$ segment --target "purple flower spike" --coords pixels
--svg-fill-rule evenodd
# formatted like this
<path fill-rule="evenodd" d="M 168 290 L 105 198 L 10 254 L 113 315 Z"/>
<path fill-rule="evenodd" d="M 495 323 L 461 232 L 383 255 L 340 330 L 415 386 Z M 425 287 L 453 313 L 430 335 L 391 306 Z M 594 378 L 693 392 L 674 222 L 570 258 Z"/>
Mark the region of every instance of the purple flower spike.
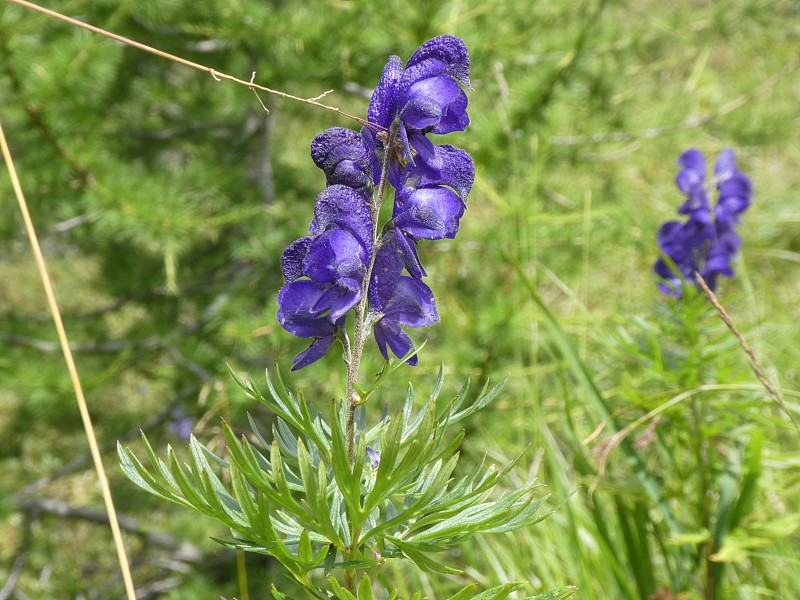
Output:
<path fill-rule="evenodd" d="M 694 272 L 704 272 L 703 258 L 715 235 L 713 225 L 691 219 L 685 223 L 674 221 L 667 222 L 660 229 L 658 233 L 658 243 L 663 253 L 670 257 L 680 273 L 676 274 L 671 267 L 663 258 L 659 258 L 654 266 L 654 272 L 663 280 L 660 284 L 661 290 L 665 293 L 677 296 L 681 295 L 682 280 L 694 282 Z"/>
<path fill-rule="evenodd" d="M 313 235 L 296 240 L 284 252 L 281 259 L 282 270 L 287 283 L 280 292 L 278 318 L 284 328 L 298 336 L 320 338 L 320 342 L 314 344 L 300 360 L 300 367 L 313 362 L 323 355 L 332 342 L 331 336 L 335 326 L 363 297 L 365 279 L 372 251 L 373 226 L 370 211 L 359 193 L 345 185 L 334 184 L 319 194 L 310 231 Z"/>
<path fill-rule="evenodd" d="M 337 184 L 342 184 L 355 189 L 363 188 L 372 181 L 373 162 L 371 152 L 361 135 L 357 132 L 346 128 L 334 127 L 327 130 L 313 139 L 311 146 L 311 156 L 316 165 L 325 172 L 328 185 Z"/>
<path fill-rule="evenodd" d="M 675 271 L 663 257 L 655 262 L 654 271 L 661 279 L 659 287 L 665 293 L 680 297 L 684 281 L 694 283 L 695 273 L 699 273 L 707 283 L 710 289 L 715 290 L 718 277 L 722 275 L 729 277 L 734 274 L 732 264 L 741 245 L 741 240 L 734 227 L 739 224 L 739 215 L 749 207 L 752 195 L 752 186 L 749 178 L 737 170 L 734 151 L 727 149 L 720 153 L 715 165 L 714 178 L 719 194 L 712 218 L 705 181 L 705 160 L 700 150 L 690 149 L 681 154 L 678 164 L 683 167 L 676 177 L 676 184 L 688 198 L 678 211 L 690 217 L 685 223 L 671 221 L 664 224 L 659 231 L 657 241 L 662 252 L 674 263 Z"/>
<path fill-rule="evenodd" d="M 369 103 L 368 121 L 360 132 L 334 126 L 314 138 L 311 147 L 312 160 L 326 175 L 327 188 L 318 195 L 308 235 L 291 243 L 280 258 L 285 284 L 278 295 L 278 319 L 283 328 L 297 336 L 314 340 L 309 347 L 294 358 L 294 371 L 322 358 L 337 338 L 349 349 L 345 327 L 349 312 L 366 303 L 367 311 L 356 310 L 356 329 L 370 326 L 381 354 L 388 359 L 389 351 L 402 358 L 415 347 L 403 328 L 428 326 L 439 320 L 433 293 L 420 279 L 426 274 L 416 249 L 417 241 L 453 238 L 457 233 L 475 177 L 474 163 L 468 152 L 447 144 L 435 145 L 427 134 L 445 134 L 465 129 L 469 123 L 466 89 L 470 89 L 470 58 L 463 40 L 446 34 L 425 42 L 411 55 L 405 68 L 399 56 L 390 57 Z M 390 221 L 376 224 L 387 189 L 394 188 L 394 204 Z M 416 356 L 406 361 L 416 365 Z"/>
<path fill-rule="evenodd" d="M 188 441 L 191 438 L 193 426 L 193 419 L 187 415 L 183 406 L 177 406 L 172 412 L 172 419 L 169 424 L 170 431 L 184 441 Z"/>
<path fill-rule="evenodd" d="M 277 315 L 280 325 L 289 332 L 299 337 L 315 339 L 310 347 L 294 357 L 292 370 L 297 370 L 315 362 L 324 356 L 336 338 L 337 333 L 344 323 L 344 318 L 335 323 L 329 315 L 320 315 L 312 310 L 326 290 L 326 286 L 307 280 L 301 280 L 286 284 L 279 293 L 278 299 L 279 309 Z"/>

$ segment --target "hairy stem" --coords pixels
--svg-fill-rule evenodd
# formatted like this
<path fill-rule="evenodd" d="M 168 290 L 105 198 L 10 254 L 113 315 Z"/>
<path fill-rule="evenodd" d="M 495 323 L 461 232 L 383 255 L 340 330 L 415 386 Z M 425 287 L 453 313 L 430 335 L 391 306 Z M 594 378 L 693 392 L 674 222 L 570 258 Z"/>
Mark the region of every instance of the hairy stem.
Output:
<path fill-rule="evenodd" d="M 399 128 L 401 124 L 398 118 L 392 125 L 388 134 L 388 138 L 384 145 L 384 152 L 379 183 L 373 194 L 372 201 L 370 205 L 373 227 L 371 256 L 365 277 L 363 294 L 355 309 L 355 315 L 354 336 L 349 358 L 346 362 L 347 368 L 347 407 L 346 436 L 347 452 L 351 467 L 354 463 L 355 441 L 356 436 L 355 427 L 355 412 L 357 407 L 361 402 L 361 397 L 357 389 L 358 373 L 365 343 L 369 335 L 372 324 L 369 320 L 368 315 L 369 286 L 377 252 L 380 245 L 379 232 L 379 217 L 388 177 L 388 171 L 391 157 Z"/>
<path fill-rule="evenodd" d="M 369 317 L 368 309 L 369 289 L 376 256 L 380 243 L 378 222 L 388 177 L 388 170 L 397 132 L 401 124 L 399 119 L 393 123 L 384 146 L 379 184 L 374 190 L 370 207 L 373 226 L 371 255 L 365 276 L 363 294 L 354 311 L 355 319 L 353 341 L 349 348 L 349 353 L 345 361 L 347 369 L 347 389 L 346 448 L 351 469 L 355 462 L 356 435 L 355 418 L 356 409 L 363 401 L 357 387 L 359 368 L 365 344 L 373 324 Z M 351 547 L 346 552 L 347 560 L 355 560 L 358 555 L 358 542 L 361 532 L 354 529 L 351 519 L 350 526 Z M 350 591 L 355 593 L 358 583 L 356 569 L 346 569 L 345 574 L 345 584 Z"/>

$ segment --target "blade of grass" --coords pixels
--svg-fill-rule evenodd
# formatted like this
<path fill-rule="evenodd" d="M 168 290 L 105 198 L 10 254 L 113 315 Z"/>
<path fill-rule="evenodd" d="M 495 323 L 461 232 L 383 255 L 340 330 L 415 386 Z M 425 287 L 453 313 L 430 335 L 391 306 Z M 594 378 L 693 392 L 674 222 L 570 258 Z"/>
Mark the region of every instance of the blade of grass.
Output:
<path fill-rule="evenodd" d="M 73 387 L 103 496 L 128 598 L 132 600 L 137 598 L 122 537 L 102 459 L 89 412 L 53 288 L 23 192 L 2 127 L 0 122 L 0 147 L 20 209 L 50 309 Z"/>
<path fill-rule="evenodd" d="M 609 419 L 612 415 L 612 410 L 600 391 L 586 365 L 581 359 L 570 341 L 564 333 L 555 317 L 539 294 L 534 284 L 525 272 L 518 260 L 510 252 L 503 250 L 503 257 L 514 268 L 528 292 L 531 299 L 540 311 L 547 327 L 561 355 L 567 363 L 570 370 L 602 419 Z M 643 489 L 659 508 L 673 532 L 682 532 L 683 528 L 677 520 L 662 493 L 658 481 L 646 467 L 628 439 L 621 441 L 621 447 L 626 456 L 631 462 L 634 471 Z M 611 418 L 608 425 L 616 433 L 620 429 L 615 419 Z"/>

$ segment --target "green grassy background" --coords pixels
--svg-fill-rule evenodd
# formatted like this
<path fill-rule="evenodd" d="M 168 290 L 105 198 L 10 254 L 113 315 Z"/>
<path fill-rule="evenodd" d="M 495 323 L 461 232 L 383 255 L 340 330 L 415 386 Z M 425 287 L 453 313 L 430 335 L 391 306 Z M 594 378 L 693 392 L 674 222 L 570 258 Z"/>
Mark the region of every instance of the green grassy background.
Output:
<path fill-rule="evenodd" d="M 500 464 L 531 445 L 515 479 L 539 478 L 555 505 L 575 492 L 547 521 L 519 534 L 482 538 L 449 558 L 482 584 L 527 578 L 536 592 L 573 583 L 580 598 L 700 598 L 705 588 L 701 565 L 687 570 L 681 591 L 666 559 L 680 548 L 639 486 L 620 449 L 592 495 L 596 457 L 588 454 L 612 432 L 580 444 L 603 420 L 575 359 L 582 361 L 623 427 L 689 389 L 697 400 L 667 410 L 657 426 L 658 444 L 637 449 L 687 533 L 698 533 L 699 504 L 718 505 L 725 495 L 715 486 L 699 501 L 692 440 L 701 439 L 711 478 L 763 436 L 762 468 L 751 511 L 741 530 L 764 541 L 730 564 L 721 598 L 799 598 L 797 433 L 759 387 L 742 350 L 712 313 L 700 319 L 701 334 L 691 342 L 652 281 L 656 229 L 682 202 L 673 182 L 679 153 L 695 145 L 711 160 L 721 148 L 733 147 L 756 189 L 740 232 L 744 242 L 735 279 L 721 283 L 720 298 L 796 414 L 800 352 L 800 58 L 800 6 L 793 0 L 524 2 L 475 0 L 422 3 L 345 1 L 138 1 L 68 0 L 49 7 L 232 75 L 308 98 L 333 89 L 326 102 L 361 116 L 389 53 L 407 57 L 422 42 L 443 32 L 462 36 L 472 53 L 471 127 L 447 140 L 472 152 L 478 175 L 457 240 L 420 245 L 442 322 L 412 336 L 428 340 L 419 364 L 387 388 L 384 400 L 399 405 L 407 379 L 421 392 L 431 388 L 442 360 L 453 393 L 469 375 L 476 383 L 510 376 L 503 396 L 470 424 L 464 452 L 471 462 L 485 454 Z M 147 429 L 152 440 L 182 445 L 167 429 L 172 408 L 180 404 L 196 421 L 195 434 L 212 447 L 221 445 L 220 416 L 243 428 L 248 410 L 270 420 L 246 402 L 226 373 L 225 362 L 256 377 L 276 361 L 285 368 L 306 344 L 279 329 L 275 317 L 280 251 L 305 231 L 324 178 L 307 156 L 311 138 L 330 125 L 354 126 L 341 116 L 268 96 L 269 117 L 249 91 L 5 2 L 0 4 L 0 113 L 65 316 L 102 445 Z M 78 415 L 7 177 L 0 178 L 0 580 L 19 572 L 18 598 L 104 598 L 121 594 L 109 531 L 99 524 L 24 510 L 24 498 L 55 498 L 72 507 L 101 507 Z M 175 578 L 166 598 L 241 597 L 235 559 L 207 539 L 224 533 L 210 523 L 143 495 L 121 476 L 112 450 L 105 454 L 119 511 L 138 520 L 139 533 L 127 533 L 138 583 Z M 344 370 L 336 353 L 290 378 L 290 385 L 323 402 L 344 392 Z M 394 586 L 440 598 L 462 580 L 415 574 L 402 563 L 386 571 Z M 158 547 L 144 532 L 166 532 L 204 552 L 202 564 L 176 565 L 174 549 Z M 622 523 L 644 513 L 653 559 L 629 553 Z M 248 558 L 249 597 L 264 598 L 275 567 L 264 558 Z M 555 333 L 525 284 L 528 279 L 560 325 Z M 361 372 L 379 369 L 376 351 Z M 649 420 L 633 431 L 631 440 L 645 435 Z M 575 350 L 571 362 L 559 342 Z"/>

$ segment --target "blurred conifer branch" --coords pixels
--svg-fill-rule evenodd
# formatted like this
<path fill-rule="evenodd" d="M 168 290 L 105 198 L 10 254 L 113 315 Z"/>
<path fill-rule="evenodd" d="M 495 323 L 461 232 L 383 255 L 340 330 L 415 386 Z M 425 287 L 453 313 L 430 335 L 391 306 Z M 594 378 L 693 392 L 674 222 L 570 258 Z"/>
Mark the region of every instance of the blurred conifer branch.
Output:
<path fill-rule="evenodd" d="M 129 565 L 107 478 L 85 398 L 53 288 L 23 192 L 3 130 L 0 123 L 0 147 L 20 209 L 50 309 L 73 386 L 76 398 L 97 473 L 109 520 L 127 595 L 130 600 L 134 600 L 136 596 Z"/>
<path fill-rule="evenodd" d="M 254 83 L 255 73 L 252 74 L 250 81 L 243 80 L 198 63 L 171 54 L 92 25 L 24 0 L 7 0 L 10 2 L 63 21 L 70 24 L 93 32 L 138 49 L 209 74 L 217 81 L 226 80 L 242 85 L 254 91 L 262 107 L 268 112 L 266 107 L 258 96 L 256 91 L 261 91 L 287 99 L 299 102 L 334 112 L 371 128 L 379 128 L 364 119 L 348 113 L 338 108 L 319 102 L 318 99 L 327 96 L 331 91 L 325 92 L 315 98 L 303 98 Z"/>

